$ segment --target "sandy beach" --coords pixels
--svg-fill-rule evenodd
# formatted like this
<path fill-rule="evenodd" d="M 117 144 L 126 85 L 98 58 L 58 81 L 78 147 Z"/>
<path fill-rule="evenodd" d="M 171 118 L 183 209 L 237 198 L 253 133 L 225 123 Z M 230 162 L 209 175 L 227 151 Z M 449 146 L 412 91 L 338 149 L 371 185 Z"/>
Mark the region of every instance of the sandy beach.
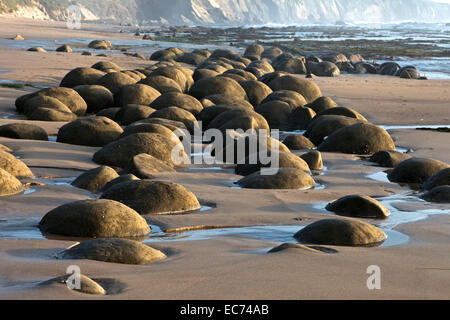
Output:
<path fill-rule="evenodd" d="M 65 144 L 52 141 L 23 140 L 0 137 L 0 144 L 6 146 L 31 169 L 36 178 L 22 181 L 35 183 L 25 193 L 0 198 L 0 299 L 305 299 L 450 299 L 450 253 L 448 241 L 450 234 L 449 204 L 400 201 L 392 204 L 391 215 L 386 221 L 363 220 L 379 227 L 388 234 L 388 239 L 380 248 L 327 246 L 336 253 L 318 253 L 296 248 L 268 254 L 267 250 L 288 241 L 289 237 L 303 226 L 324 218 L 342 218 L 324 210 L 326 203 L 347 195 L 357 193 L 381 199 L 394 195 L 415 193 L 409 187 L 368 177 L 387 169 L 374 166 L 357 155 L 322 152 L 325 170 L 314 178 L 323 188 L 304 190 L 269 190 L 232 188 L 233 182 L 241 178 L 231 169 L 178 169 L 176 173 L 158 173 L 157 180 L 179 183 L 195 194 L 206 210 L 182 215 L 153 215 L 145 217 L 154 230 L 199 226 L 214 226 L 219 229 L 170 234 L 168 239 L 151 236 L 143 242 L 164 252 L 168 258 L 148 265 L 129 265 L 88 260 L 58 260 L 54 255 L 80 240 L 60 237 L 45 238 L 36 227 L 42 217 L 53 208 L 71 201 L 99 197 L 89 191 L 72 187 L 69 182 L 85 171 L 98 167 L 91 157 L 100 148 Z M 450 126 L 450 80 L 410 80 L 378 75 L 342 75 L 335 78 L 317 77 L 313 81 L 321 88 L 323 95 L 330 97 L 340 105 L 354 108 L 373 124 L 387 127 L 397 147 L 408 151 L 410 156 L 431 158 L 450 163 L 449 132 L 416 130 L 418 126 Z M 0 45 L 0 80 L 30 84 L 22 88 L 0 87 L 0 125 L 19 122 L 37 124 L 53 138 L 65 122 L 32 121 L 17 113 L 14 103 L 18 97 L 42 87 L 58 86 L 63 76 L 76 67 L 88 67 L 99 61 L 112 61 L 124 69 L 144 68 L 155 62 L 127 56 L 115 51 L 107 57 L 84 56 L 79 52 L 66 53 L 54 52 L 40 53 Z M 133 36 L 101 25 L 85 25 L 82 30 L 67 30 L 62 22 L 39 22 L 23 19 L 0 18 L 0 39 L 8 39 L 20 33 L 27 40 L 76 38 L 133 40 Z M 40 282 L 63 275 L 70 264 L 78 264 L 83 273 L 103 285 L 111 293 L 104 296 L 89 295 L 69 290 L 61 283 L 41 287 Z M 381 268 L 381 290 L 368 290 L 366 269 L 373 264 Z M 291 151 L 299 156 L 302 151 Z"/>

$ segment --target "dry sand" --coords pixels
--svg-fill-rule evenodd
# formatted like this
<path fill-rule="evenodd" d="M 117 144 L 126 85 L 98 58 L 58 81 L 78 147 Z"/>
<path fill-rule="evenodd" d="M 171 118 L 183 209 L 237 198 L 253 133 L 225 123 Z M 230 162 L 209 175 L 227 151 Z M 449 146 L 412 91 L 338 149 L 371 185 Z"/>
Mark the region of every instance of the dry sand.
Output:
<path fill-rule="evenodd" d="M 0 238 L 0 299 L 386 299 L 450 299 L 450 217 L 446 215 L 433 215 L 419 221 L 397 225 L 394 229 L 409 237 L 409 242 L 398 245 L 372 248 L 331 247 L 339 252 L 333 254 L 319 254 L 299 249 L 291 249 L 268 255 L 262 252 L 281 243 L 274 241 L 262 240 L 241 235 L 215 237 L 205 240 L 156 242 L 151 245 L 167 253 L 168 259 L 146 266 L 123 265 L 86 260 L 70 261 L 54 259 L 54 254 L 73 244 L 76 240 L 40 239 L 29 240 Z M 203 204 L 215 206 L 212 210 L 182 215 L 149 217 L 149 223 L 165 228 L 205 225 L 248 226 L 300 226 L 333 215 L 315 207 L 348 194 L 359 193 L 379 197 L 408 192 L 408 188 L 392 183 L 368 179 L 367 175 L 384 170 L 369 165 L 356 156 L 330 153 L 324 153 L 325 174 L 314 177 L 326 189 L 305 191 L 245 190 L 231 188 L 233 181 L 240 179 L 230 170 L 181 170 L 177 173 L 161 174 L 158 179 L 180 183 L 196 194 Z M 376 125 L 450 124 L 450 81 L 417 81 L 378 76 L 342 76 L 338 78 L 316 79 L 323 92 L 343 105 L 353 107 Z M 7 146 L 29 166 L 40 182 L 47 185 L 32 186 L 32 193 L 0 198 L 0 232 L 26 229 L 32 234 L 38 233 L 34 227 L 45 213 L 62 203 L 95 196 L 86 191 L 69 186 L 51 184 L 50 178 L 70 178 L 97 166 L 90 157 L 98 149 L 50 142 L 0 138 L 0 144 Z M 57 86 L 62 76 L 72 68 L 91 65 L 101 60 L 111 60 L 125 68 L 137 68 L 150 63 L 116 53 L 108 58 L 82 56 L 78 53 L 38 53 L 0 47 L 0 68 L 10 72 L 0 73 L 0 79 L 22 81 L 38 86 Z M 104 28 L 89 25 L 87 30 L 71 31 L 69 35 L 62 24 L 0 18 L 0 38 L 9 38 L 20 32 L 25 38 L 105 38 Z M 390 131 L 398 147 L 412 149 L 411 155 L 431 157 L 450 163 L 449 133 L 427 132 L 411 129 Z M 79 264 L 83 273 L 103 283 L 113 294 L 102 297 L 86 295 L 68 290 L 64 285 L 36 286 L 39 282 L 63 275 L 70 264 Z M 25 120 L 15 113 L 14 100 L 34 88 L 17 89 L 0 87 L 0 117 L 10 117 L 0 120 L 0 125 Z M 381 290 L 368 290 L 366 268 L 371 265 L 381 266 Z M 54 137 L 62 123 L 27 121 L 39 125 Z M 416 209 L 430 208 L 412 203 L 402 205 Z M 113 33 L 107 37 L 133 38 L 129 35 Z M 432 208 L 449 209 L 448 205 L 433 205 Z"/>

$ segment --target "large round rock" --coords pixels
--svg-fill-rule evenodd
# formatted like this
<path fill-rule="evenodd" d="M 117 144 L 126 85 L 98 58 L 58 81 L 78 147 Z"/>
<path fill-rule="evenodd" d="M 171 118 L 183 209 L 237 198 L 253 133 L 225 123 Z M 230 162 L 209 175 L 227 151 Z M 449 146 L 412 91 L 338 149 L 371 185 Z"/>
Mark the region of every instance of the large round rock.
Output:
<path fill-rule="evenodd" d="M 96 85 L 81 85 L 74 87 L 74 90 L 78 92 L 80 96 L 84 99 L 87 104 L 87 113 L 97 113 L 99 110 L 115 106 L 114 105 L 114 98 L 112 93 L 106 88 L 102 86 Z"/>
<path fill-rule="evenodd" d="M 422 183 L 431 177 L 439 171 L 447 168 L 450 166 L 445 163 L 438 160 L 427 158 L 417 158 L 416 157 L 405 160 L 396 166 L 388 175 L 388 179 L 393 182 L 404 183 Z"/>
<path fill-rule="evenodd" d="M 95 168 L 87 171 L 76 178 L 72 183 L 73 186 L 91 191 L 95 191 L 99 190 L 105 186 L 109 182 L 119 176 L 116 171 L 112 168 L 107 166 L 100 166 L 102 167 Z"/>
<path fill-rule="evenodd" d="M 279 168 L 276 173 L 272 174 L 261 174 L 261 172 L 256 172 L 245 177 L 237 182 L 237 184 L 244 188 L 259 189 L 307 189 L 312 187 L 316 184 L 314 180 L 308 173 L 301 169 L 291 168 Z"/>
<path fill-rule="evenodd" d="M 127 85 L 121 87 L 119 95 L 119 106 L 123 107 L 129 104 L 148 105 L 161 95 L 159 91 L 147 85 L 143 84 L 133 84 Z"/>
<path fill-rule="evenodd" d="M 101 117 L 90 117 L 76 120 L 65 125 L 59 129 L 57 137 L 57 142 L 97 147 L 106 145 L 119 137 L 123 131 L 121 127 L 114 121 L 108 118 L 99 116 Z"/>
<path fill-rule="evenodd" d="M 76 86 L 83 85 L 92 85 L 98 82 L 99 79 L 105 75 L 105 72 L 92 68 L 77 68 L 70 71 L 62 80 L 60 86 L 63 87 L 67 87 L 72 88 Z"/>
<path fill-rule="evenodd" d="M 353 154 L 371 154 L 383 150 L 395 150 L 395 145 L 390 135 L 383 128 L 367 123 L 361 123 L 342 128 L 334 132 L 324 141 L 319 145 L 318 150 L 328 152 L 339 152 Z"/>
<path fill-rule="evenodd" d="M 301 94 L 305 98 L 308 103 L 312 102 L 318 98 L 322 96 L 320 88 L 312 81 L 304 79 L 291 75 L 287 75 L 275 79 L 269 82 L 269 86 L 273 91 L 282 90 L 290 90 L 295 91 Z"/>
<path fill-rule="evenodd" d="M 140 180 L 138 181 L 132 181 L 118 184 L 110 188 L 103 194 L 101 198 L 106 199 L 112 199 L 121 202 L 134 209 L 141 214 L 176 214 L 200 209 L 200 204 L 195 195 L 191 192 L 181 185 L 175 183 L 146 180 Z"/>
<path fill-rule="evenodd" d="M 18 139 L 41 140 L 48 141 L 48 136 L 46 131 L 40 127 L 32 124 L 22 123 L 11 123 L 13 124 L 8 124 L 0 126 L 0 136 L 9 138 Z"/>
<path fill-rule="evenodd" d="M 372 198 L 367 196 L 355 195 L 350 195 L 341 198 L 327 205 L 326 209 L 340 215 L 352 217 L 371 218 L 383 219 L 388 217 L 390 213 L 388 209 L 382 204 L 376 200 Z"/>
<path fill-rule="evenodd" d="M 224 77 L 212 77 L 210 78 L 203 78 L 195 82 L 191 88 L 189 94 L 193 96 L 198 99 L 201 99 L 205 97 L 210 95 L 221 94 L 225 94 L 240 98 L 247 101 L 247 96 L 245 90 L 240 86 L 238 82 L 230 78 Z"/>
<path fill-rule="evenodd" d="M 153 108 L 158 110 L 169 107 L 174 107 L 172 106 L 178 107 L 190 112 L 194 115 L 196 115 L 203 110 L 203 105 L 195 98 L 189 95 L 181 93 L 175 92 L 172 92 L 163 94 L 153 101 L 150 105 Z"/>
<path fill-rule="evenodd" d="M 6 171 L 14 176 L 18 178 L 33 178 L 34 176 L 30 169 L 27 166 L 27 165 L 10 153 L 0 150 L 0 168 Z"/>
<path fill-rule="evenodd" d="M 39 226 L 42 231 L 47 233 L 68 236 L 97 238 L 120 237 L 132 237 L 143 236 L 147 234 L 151 231 L 145 219 L 140 216 L 136 211 L 119 202 L 105 199 L 96 199 L 94 200 L 84 200 L 68 203 L 60 206 L 48 212 L 40 221 Z"/>
<path fill-rule="evenodd" d="M 423 183 L 422 188 L 426 190 L 430 190 L 438 186 L 445 185 L 450 185 L 450 168 L 446 168 L 444 169 L 439 171 L 429 178 Z"/>
<path fill-rule="evenodd" d="M 112 142 L 101 149 L 94 154 L 93 159 L 96 163 L 112 166 L 120 167 L 124 167 L 129 164 L 129 163 L 135 155 L 146 153 L 173 166 L 174 164 L 172 157 L 172 153 L 174 149 L 179 147 L 179 153 L 175 151 L 174 154 L 179 155 L 182 159 L 187 161 L 182 144 L 178 139 L 174 138 L 172 139 L 157 133 L 136 133 Z"/>
<path fill-rule="evenodd" d="M 405 153 L 393 150 L 384 150 L 377 152 L 370 157 L 368 161 L 376 163 L 383 167 L 393 168 L 395 167 L 403 161 L 407 159 L 411 158 L 411 156 Z"/>
<path fill-rule="evenodd" d="M 24 187 L 20 181 L 14 176 L 6 171 L 0 168 L 0 196 L 7 196 L 16 194 L 21 192 L 24 191 Z"/>
<path fill-rule="evenodd" d="M 64 259 L 86 259 L 106 262 L 128 264 L 134 264 L 138 265 L 149 264 L 165 258 L 165 254 L 160 251 L 137 241 L 114 238 L 108 239 L 97 239 L 85 241 L 62 252 L 61 257 Z"/>
<path fill-rule="evenodd" d="M 294 236 L 298 242 L 304 243 L 324 245 L 351 246 L 376 246 L 384 242 L 387 237 L 385 233 L 376 227 L 364 222 L 355 220 L 324 219 L 310 224 L 299 231 Z"/>
<path fill-rule="evenodd" d="M 450 203 L 450 185 L 443 185 L 435 187 L 421 196 L 421 198 L 425 200 L 430 202 L 443 203 Z"/>

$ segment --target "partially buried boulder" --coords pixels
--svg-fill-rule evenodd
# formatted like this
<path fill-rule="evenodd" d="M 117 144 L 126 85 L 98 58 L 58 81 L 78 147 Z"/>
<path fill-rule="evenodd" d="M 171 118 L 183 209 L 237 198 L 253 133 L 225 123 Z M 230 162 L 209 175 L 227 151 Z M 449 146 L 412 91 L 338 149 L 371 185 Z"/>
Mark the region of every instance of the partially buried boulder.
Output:
<path fill-rule="evenodd" d="M 172 106 L 178 107 L 190 112 L 195 116 L 203 110 L 203 105 L 195 98 L 189 95 L 177 92 L 171 92 L 169 93 L 165 93 L 160 96 L 153 101 L 150 105 L 153 108 L 157 109 L 157 110 L 169 107 L 174 107 Z"/>
<path fill-rule="evenodd" d="M 271 93 L 263 100 L 262 99 L 261 104 L 271 101 L 282 101 L 288 103 L 291 107 L 293 109 L 305 106 L 307 103 L 305 99 L 302 95 L 295 91 L 289 90 L 279 90 Z"/>
<path fill-rule="evenodd" d="M 267 85 L 262 82 L 255 80 L 248 80 L 250 81 L 245 81 L 241 83 L 241 85 L 244 89 L 251 104 L 255 107 L 256 107 L 261 104 L 261 103 L 268 95 L 272 93 L 272 91 Z"/>
<path fill-rule="evenodd" d="M 9 153 L 4 151 L 0 151 L 0 168 L 6 171 L 12 175 L 18 178 L 33 178 L 34 176 L 30 169 L 27 167 L 25 163 L 18 159 L 13 155 Z"/>
<path fill-rule="evenodd" d="M 308 70 L 312 73 L 318 76 L 334 77 L 340 75 L 340 70 L 337 65 L 333 63 L 328 61 L 322 61 L 324 62 L 316 63 L 308 63 Z"/>
<path fill-rule="evenodd" d="M 425 200 L 430 202 L 443 203 L 450 203 L 450 185 L 443 185 L 435 187 L 421 196 L 421 198 Z"/>
<path fill-rule="evenodd" d="M 235 80 L 225 77 L 213 77 L 208 78 L 203 78 L 195 82 L 188 93 L 198 99 L 201 99 L 205 97 L 210 95 L 221 94 L 225 94 L 237 97 L 247 101 L 247 96 L 245 90 Z"/>
<path fill-rule="evenodd" d="M 304 160 L 308 165 L 311 170 L 322 170 L 323 168 L 323 164 L 322 157 L 320 152 L 316 150 L 313 150 L 308 152 L 301 155 L 300 158 Z"/>
<path fill-rule="evenodd" d="M 141 179 L 152 179 L 156 177 L 158 173 L 167 172 L 175 172 L 172 166 L 167 163 L 160 160 L 148 154 L 140 154 L 133 157 L 129 164 L 124 168 L 124 172 L 133 174 Z"/>
<path fill-rule="evenodd" d="M 105 295 L 106 293 L 105 289 L 95 281 L 86 276 L 82 274 L 80 276 L 80 288 L 75 288 L 72 290 L 78 291 L 82 293 L 89 294 L 101 295 Z M 51 279 L 43 282 L 38 285 L 41 286 L 49 286 L 53 284 L 62 284 L 67 286 L 69 281 L 74 281 L 70 279 L 72 275 L 67 273 L 66 275 Z"/>
<path fill-rule="evenodd" d="M 97 239 L 85 241 L 62 252 L 61 257 L 64 259 L 85 259 L 116 263 L 141 265 L 145 264 L 149 264 L 166 258 L 165 254 L 160 251 L 139 242 L 125 239 L 109 238 L 111 239 Z"/>
<path fill-rule="evenodd" d="M 283 125 L 287 123 L 292 110 L 291 106 L 287 103 L 282 101 L 274 100 L 275 101 L 270 101 L 262 104 L 257 107 L 255 111 L 260 114 L 266 119 L 268 123 L 271 128 L 278 128 Z"/>
<path fill-rule="evenodd" d="M 137 121 L 142 120 L 148 118 L 151 114 L 155 112 L 156 110 L 146 105 L 132 104 L 128 104 L 128 105 L 121 107 L 115 115 L 114 120 L 121 123 L 123 125 L 128 125 Z"/>
<path fill-rule="evenodd" d="M 112 168 L 107 166 L 100 166 L 100 167 L 89 170 L 77 177 L 71 184 L 76 187 L 88 190 L 93 192 L 99 190 L 105 186 L 109 182 L 119 176 L 116 171 Z"/>
<path fill-rule="evenodd" d="M 113 141 L 119 137 L 123 131 L 121 127 L 115 122 L 109 118 L 98 116 L 94 116 L 86 118 L 78 119 L 63 126 L 59 129 L 57 137 L 57 142 L 79 145 L 98 147 L 103 146 Z"/>
<path fill-rule="evenodd" d="M 342 128 L 356 124 L 361 122 L 360 120 L 343 116 L 335 115 L 326 115 L 322 116 L 317 116 L 310 120 L 305 133 L 305 136 L 309 138 L 314 144 L 318 145 L 324 141 L 324 138 L 329 136 L 336 131 Z M 302 123 L 299 118 L 299 123 Z M 308 117 L 305 119 L 308 120 Z"/>
<path fill-rule="evenodd" d="M 105 87 L 98 85 L 79 85 L 74 87 L 74 90 L 78 92 L 79 95 L 84 99 L 87 104 L 87 113 L 96 113 L 103 109 L 109 108 L 114 106 L 114 98 L 112 93 Z"/>
<path fill-rule="evenodd" d="M 395 145 L 391 137 L 387 131 L 380 127 L 367 123 L 362 123 L 342 128 L 334 132 L 324 141 L 318 146 L 318 151 L 335 152 L 339 152 L 353 154 L 371 154 L 383 150 L 395 150 Z"/>
<path fill-rule="evenodd" d="M 260 154 L 254 154 L 253 157 L 251 155 L 245 159 L 245 163 L 237 165 L 235 170 L 236 174 L 246 176 L 253 173 L 258 171 L 262 168 L 266 168 L 272 166 L 272 155 L 273 155 L 270 151 L 265 153 L 260 156 Z M 288 152 L 278 152 L 277 155 L 278 159 L 277 160 L 276 167 L 281 168 L 293 168 L 300 169 L 306 172 L 311 173 L 307 163 L 302 159 L 296 155 L 292 153 Z M 261 161 L 261 156 L 265 157 L 264 165 Z"/>
<path fill-rule="evenodd" d="M 283 142 L 289 149 L 294 150 L 311 149 L 315 148 L 315 145 L 306 137 L 301 135 L 295 134 L 291 134 L 293 135 L 288 135 L 283 141 Z"/>
<path fill-rule="evenodd" d="M 77 116 L 73 113 L 69 111 L 56 110 L 52 108 L 36 108 L 28 117 L 29 120 L 48 121 L 59 121 L 64 122 L 73 121 L 77 119 Z"/>
<path fill-rule="evenodd" d="M 155 123 L 141 123 L 139 124 L 135 124 L 125 127 L 124 131 L 119 138 L 122 138 L 133 134 L 142 132 L 143 134 L 144 132 L 151 133 L 157 133 L 170 138 L 174 135 L 173 131 L 178 129 L 177 128 L 168 124 L 164 125 L 159 124 Z"/>
<path fill-rule="evenodd" d="M 409 159 L 405 160 L 396 166 L 388 175 L 388 179 L 393 182 L 404 183 L 420 183 L 420 184 L 424 182 L 438 172 L 449 167 L 449 165 L 445 163 L 438 160 L 427 158 L 418 158 L 414 157 Z"/>
<path fill-rule="evenodd" d="M 393 150 L 384 150 L 377 152 L 370 157 L 368 161 L 376 163 L 383 167 L 393 168 L 395 167 L 403 161 L 407 159 L 411 158 L 411 156 L 405 153 Z"/>
<path fill-rule="evenodd" d="M 22 123 L 11 123 L 13 124 L 8 124 L 0 126 L 0 136 L 9 138 L 18 139 L 41 140 L 48 141 L 48 136 L 46 131 L 40 127 L 32 124 Z"/>
<path fill-rule="evenodd" d="M 132 84 L 130 85 L 126 85 L 121 88 L 119 95 L 119 106 L 123 107 L 129 104 L 133 104 L 148 105 L 161 95 L 159 91 L 147 85 L 143 84 Z"/>
<path fill-rule="evenodd" d="M 14 176 L 6 171 L 0 168 L 0 196 L 8 196 L 16 194 L 24 191 L 24 187 L 20 181 Z"/>
<path fill-rule="evenodd" d="M 319 116 L 324 115 L 340 115 L 348 117 L 357 119 L 363 121 L 368 121 L 365 117 L 355 110 L 351 108 L 347 107 L 333 107 L 335 108 L 330 108 L 323 111 L 319 113 Z"/>
<path fill-rule="evenodd" d="M 295 91 L 301 94 L 305 98 L 308 103 L 312 102 L 318 98 L 322 96 L 321 90 L 320 89 L 315 82 L 297 77 L 292 75 L 287 75 L 275 79 L 269 82 L 269 86 L 273 91 L 284 90 L 290 90 Z"/>
<path fill-rule="evenodd" d="M 100 198 L 111 199 L 121 202 L 134 209 L 141 214 L 177 214 L 200 209 L 200 204 L 195 195 L 191 192 L 181 185 L 175 183 L 146 180 L 141 180 L 137 181 L 132 181 L 118 184 L 108 189 Z"/>
<path fill-rule="evenodd" d="M 121 175 L 107 183 L 102 189 L 99 190 L 102 192 L 104 192 L 111 187 L 117 184 L 130 181 L 135 181 L 140 180 L 139 178 L 132 174 L 123 174 Z"/>
<path fill-rule="evenodd" d="M 72 202 L 62 205 L 48 212 L 41 220 L 39 224 L 41 231 L 52 234 L 67 236 L 97 238 L 120 237 L 133 237 L 144 236 L 152 231 L 145 220 L 136 211 L 117 201 L 101 199 L 89 199 Z"/>
<path fill-rule="evenodd" d="M 296 240 L 302 243 L 318 244 L 323 245 L 352 246 L 377 246 L 384 242 L 387 237 L 385 233 L 376 227 L 364 222 L 355 220 L 323 219 L 308 225 L 296 233 L 294 236 Z"/>
<path fill-rule="evenodd" d="M 429 178 L 423 183 L 422 188 L 426 190 L 430 190 L 438 186 L 445 185 L 450 185 L 450 168 L 446 168 L 439 171 Z"/>
<path fill-rule="evenodd" d="M 110 143 L 95 153 L 92 159 L 97 163 L 110 166 L 125 167 L 132 159 L 136 155 L 144 153 L 150 154 L 156 158 L 165 162 L 170 165 L 174 165 L 174 161 L 180 161 L 180 163 L 186 163 L 189 161 L 181 143 L 178 139 L 171 139 L 158 133 L 136 133 L 117 140 Z M 173 150 L 175 156 L 180 157 L 173 160 L 172 155 Z"/>
<path fill-rule="evenodd" d="M 26 101 L 37 96 L 48 96 L 57 99 L 70 109 L 74 113 L 78 116 L 83 116 L 86 112 L 87 108 L 87 104 L 79 94 L 74 90 L 70 88 L 60 87 L 50 88 L 40 90 L 36 92 L 19 97 L 15 102 L 16 108 L 19 113 L 23 112 Z"/>
<path fill-rule="evenodd" d="M 177 82 L 170 78 L 164 76 L 158 75 L 156 76 L 150 76 L 146 78 L 141 80 L 139 83 L 147 85 L 152 87 L 158 91 L 162 94 L 170 92 L 177 92 L 181 93 L 182 91 L 180 87 Z"/>
<path fill-rule="evenodd" d="M 98 82 L 99 79 L 105 75 L 105 72 L 92 68 L 77 68 L 72 70 L 67 74 L 65 75 L 60 84 L 61 87 L 67 87 L 72 88 L 81 85 L 93 85 Z"/>
<path fill-rule="evenodd" d="M 112 43 L 106 40 L 92 40 L 88 45 L 89 48 L 100 50 L 110 50 L 112 47 Z"/>
<path fill-rule="evenodd" d="M 194 115 L 190 112 L 186 110 L 179 107 L 172 106 L 158 110 L 152 113 L 148 118 L 162 118 L 182 122 L 186 127 L 188 131 L 193 135 L 195 128 L 198 128 L 197 120 Z"/>
<path fill-rule="evenodd" d="M 382 204 L 376 200 L 372 198 L 367 196 L 355 195 L 350 195 L 341 198 L 335 201 L 330 203 L 326 206 L 326 210 L 334 212 L 339 215 L 347 216 L 351 217 L 384 219 L 388 217 L 390 213 L 388 209 Z"/>
<path fill-rule="evenodd" d="M 114 95 L 119 93 L 124 86 L 129 85 L 136 84 L 137 80 L 122 72 L 112 72 L 105 75 L 97 81 L 96 85 L 100 85 L 105 87 L 113 93 Z"/>
<path fill-rule="evenodd" d="M 338 104 L 330 98 L 325 96 L 323 96 L 318 98 L 312 102 L 306 105 L 308 107 L 312 109 L 317 113 L 320 113 L 328 109 L 338 107 Z"/>
<path fill-rule="evenodd" d="M 64 52 L 68 53 L 72 52 L 72 50 L 70 46 L 66 44 L 65 44 L 61 46 L 56 49 L 56 52 Z"/>
<path fill-rule="evenodd" d="M 315 181 L 308 173 L 301 169 L 291 168 L 279 168 L 275 174 L 261 174 L 261 172 L 256 172 L 245 177 L 237 182 L 237 184 L 244 188 L 259 189 L 309 189 L 315 185 Z"/>

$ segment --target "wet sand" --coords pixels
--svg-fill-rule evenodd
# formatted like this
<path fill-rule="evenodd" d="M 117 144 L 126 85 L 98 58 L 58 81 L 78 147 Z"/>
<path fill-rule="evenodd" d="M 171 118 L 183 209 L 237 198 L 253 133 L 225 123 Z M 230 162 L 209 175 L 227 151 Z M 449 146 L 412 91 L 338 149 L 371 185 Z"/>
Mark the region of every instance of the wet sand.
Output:
<path fill-rule="evenodd" d="M 29 193 L 0 198 L 0 292 L 0 299 L 446 299 L 450 298 L 450 259 L 448 243 L 450 232 L 449 205 L 399 203 L 397 215 L 425 207 L 444 214 L 423 215 L 422 220 L 397 225 L 392 229 L 410 238 L 408 242 L 372 248 L 360 248 L 329 246 L 338 253 L 313 253 L 299 248 L 268 254 L 267 250 L 281 243 L 260 236 L 224 235 L 220 232 L 213 238 L 192 241 L 179 235 L 165 242 L 163 238 L 147 240 L 152 246 L 165 252 L 169 258 L 153 264 L 142 266 L 125 265 L 86 260 L 57 260 L 54 255 L 77 241 L 45 239 L 34 227 L 45 213 L 59 205 L 75 200 L 99 196 L 64 184 L 54 183 L 64 178 L 74 178 L 84 171 L 98 166 L 91 160 L 92 154 L 99 149 L 44 141 L 19 140 L 0 138 L 0 144 L 7 146 L 28 165 L 37 178 L 33 181 L 46 185 L 33 185 Z M 195 194 L 202 204 L 214 207 L 209 210 L 182 215 L 146 217 L 151 225 L 156 225 L 163 229 L 192 226 L 296 226 L 301 227 L 314 221 L 335 215 L 320 209 L 321 205 L 348 194 L 359 193 L 379 198 L 413 191 L 397 184 L 366 178 L 371 174 L 385 170 L 371 165 L 356 156 L 323 152 L 325 171 L 314 178 L 323 187 L 316 190 L 242 190 L 231 186 L 239 177 L 229 170 L 184 170 L 174 173 L 158 175 L 158 179 L 182 184 Z M 449 125 L 450 81 L 440 80 L 418 81 L 379 76 L 342 76 L 338 78 L 315 78 L 324 95 L 331 97 L 341 104 L 355 109 L 376 125 Z M 101 60 L 114 61 L 123 68 L 138 68 L 152 63 L 116 53 L 107 58 L 83 56 L 79 53 L 39 53 L 0 47 L 0 69 L 9 70 L 0 74 L 0 79 L 22 81 L 37 86 L 57 86 L 62 76 L 75 67 L 89 66 Z M 450 150 L 447 133 L 395 129 L 390 131 L 398 147 L 409 149 L 412 156 L 424 156 L 450 162 Z M 94 279 L 104 279 L 105 287 L 111 294 L 101 297 L 87 295 L 68 290 L 64 285 L 38 286 L 39 282 L 65 274 L 67 266 L 78 264 L 84 274 Z M 62 24 L 50 23 L 41 30 L 35 30 L 36 22 L 19 22 L 9 29 L 2 26 L 12 25 L 1 18 L 0 23 L 0 39 L 20 33 L 25 37 L 66 38 Z M 18 96 L 37 89 L 28 87 L 16 89 L 0 87 L 0 125 L 18 121 L 24 117 L 15 114 L 14 101 Z M 381 269 L 381 290 L 368 290 L 366 268 L 377 264 Z M 64 123 L 20 120 L 38 124 L 53 137 Z M 97 30 L 71 32 L 70 37 L 85 38 L 105 38 Z M 130 35 L 110 34 L 121 38 Z"/>

